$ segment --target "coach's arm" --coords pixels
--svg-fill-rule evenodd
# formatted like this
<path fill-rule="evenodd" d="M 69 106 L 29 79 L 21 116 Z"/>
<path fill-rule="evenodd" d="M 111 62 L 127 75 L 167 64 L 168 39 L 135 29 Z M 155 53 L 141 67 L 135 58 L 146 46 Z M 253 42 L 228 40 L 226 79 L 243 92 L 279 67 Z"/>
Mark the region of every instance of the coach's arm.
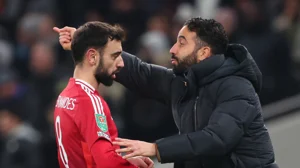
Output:
<path fill-rule="evenodd" d="M 124 63 L 124 67 L 117 75 L 116 81 L 120 83 L 130 90 L 137 93 L 150 98 L 155 99 L 161 102 L 165 103 L 170 100 L 170 86 L 173 76 L 173 71 L 164 67 L 156 65 L 143 62 L 137 57 L 123 51 L 122 56 Z"/>
<path fill-rule="evenodd" d="M 122 52 L 122 57 L 124 61 L 124 67 L 117 75 L 116 81 L 120 83 L 132 91 L 140 94 L 144 96 L 158 100 L 161 102 L 165 103 L 169 102 L 170 92 L 170 85 L 173 75 L 173 71 L 164 67 L 156 65 L 148 64 L 142 61 L 136 57 L 128 53 Z M 71 40 L 76 29 L 77 28 L 71 27 L 67 27 L 61 28 L 54 27 L 53 30 L 58 33 L 59 33 L 60 37 L 60 43 L 64 50 L 71 50 Z"/>
<path fill-rule="evenodd" d="M 213 112 L 208 124 L 204 129 L 195 132 L 168 137 L 156 141 L 157 149 L 162 163 L 184 161 L 198 158 L 202 156 L 224 156 L 236 146 L 244 134 L 246 129 L 256 116 L 259 115 L 258 102 L 254 89 L 250 83 L 246 82 L 241 83 L 239 79 L 234 81 L 226 81 L 219 87 L 218 91 L 217 106 Z M 232 83 L 240 83 L 239 85 L 232 85 Z"/>

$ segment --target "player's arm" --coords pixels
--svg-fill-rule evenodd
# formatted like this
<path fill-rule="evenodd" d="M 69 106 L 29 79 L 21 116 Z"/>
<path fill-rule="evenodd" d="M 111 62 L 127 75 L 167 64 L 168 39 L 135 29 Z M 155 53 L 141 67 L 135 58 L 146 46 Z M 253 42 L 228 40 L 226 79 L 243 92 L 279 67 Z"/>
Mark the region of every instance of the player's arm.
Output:
<path fill-rule="evenodd" d="M 102 167 L 111 168 L 119 167 L 122 168 L 137 168 L 126 160 L 124 159 L 115 152 L 115 149 L 110 141 L 103 138 L 99 138 L 92 146 L 91 149 L 91 153 L 96 163 L 97 167 L 98 168 Z"/>
<path fill-rule="evenodd" d="M 115 152 L 115 148 L 110 141 L 109 126 L 107 123 L 105 113 L 104 114 L 105 109 L 102 105 L 101 100 L 95 96 L 91 95 L 84 98 L 80 99 L 78 104 L 78 108 L 75 115 L 75 122 L 77 125 L 83 138 L 87 144 L 87 149 L 92 155 L 94 161 L 96 162 L 97 168 L 103 168 L 101 167 L 112 168 L 118 167 L 121 168 L 137 168 Z"/>

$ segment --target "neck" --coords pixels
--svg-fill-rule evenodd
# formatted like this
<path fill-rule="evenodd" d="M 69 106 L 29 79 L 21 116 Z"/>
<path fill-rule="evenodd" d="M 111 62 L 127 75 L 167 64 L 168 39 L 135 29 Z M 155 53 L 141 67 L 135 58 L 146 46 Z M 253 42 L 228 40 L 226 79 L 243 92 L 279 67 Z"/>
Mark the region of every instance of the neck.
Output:
<path fill-rule="evenodd" d="M 95 89 L 98 88 L 98 84 L 99 85 L 93 74 L 89 70 L 85 70 L 82 65 L 76 65 L 73 76 L 75 79 L 79 79 L 84 81 L 86 82 L 95 88 Z"/>

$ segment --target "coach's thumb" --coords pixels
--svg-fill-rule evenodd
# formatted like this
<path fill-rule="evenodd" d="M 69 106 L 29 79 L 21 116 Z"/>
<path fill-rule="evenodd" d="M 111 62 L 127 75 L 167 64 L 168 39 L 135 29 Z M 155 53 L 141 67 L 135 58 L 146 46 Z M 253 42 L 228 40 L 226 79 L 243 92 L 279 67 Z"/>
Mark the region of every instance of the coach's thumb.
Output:
<path fill-rule="evenodd" d="M 53 30 L 58 33 L 60 33 L 60 29 L 57 27 L 53 27 Z"/>

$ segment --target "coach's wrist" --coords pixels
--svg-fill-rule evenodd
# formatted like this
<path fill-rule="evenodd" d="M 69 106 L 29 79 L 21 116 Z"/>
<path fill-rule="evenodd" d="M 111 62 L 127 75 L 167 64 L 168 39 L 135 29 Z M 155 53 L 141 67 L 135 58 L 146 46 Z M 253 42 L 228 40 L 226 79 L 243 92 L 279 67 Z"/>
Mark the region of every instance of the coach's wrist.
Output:
<path fill-rule="evenodd" d="M 160 161 L 161 163 L 161 160 L 158 148 L 156 143 L 154 144 L 155 146 L 155 151 L 156 157 L 159 163 Z"/>

